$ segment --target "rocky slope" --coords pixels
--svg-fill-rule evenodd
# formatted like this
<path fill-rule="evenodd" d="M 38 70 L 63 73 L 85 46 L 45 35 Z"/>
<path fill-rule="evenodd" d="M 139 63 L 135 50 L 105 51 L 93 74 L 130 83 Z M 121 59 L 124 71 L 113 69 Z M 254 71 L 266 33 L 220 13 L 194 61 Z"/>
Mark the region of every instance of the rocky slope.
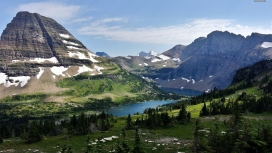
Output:
<path fill-rule="evenodd" d="M 142 83 L 142 79 L 138 77 L 134 77 L 129 73 L 119 67 L 104 57 L 99 57 L 91 52 L 78 40 L 62 26 L 52 19 L 40 15 L 36 13 L 23 12 L 19 12 L 7 26 L 1 35 L 0 46 L 0 91 L 1 93 L 0 98 L 7 96 L 16 95 L 24 93 L 30 94 L 38 92 L 43 93 L 51 93 L 51 97 L 47 97 L 47 101 L 65 101 L 68 99 L 73 99 L 72 94 L 68 94 L 64 91 L 69 91 L 75 95 L 80 95 L 78 89 L 83 92 L 87 92 L 84 96 L 86 101 L 89 98 L 117 97 L 121 98 L 135 96 L 142 91 L 146 93 L 146 90 L 161 93 L 158 89 L 154 89 L 152 85 L 146 83 L 139 88 L 138 85 Z M 120 80 L 127 83 L 135 84 L 134 88 L 122 85 L 115 80 Z M 111 84 L 111 88 L 107 92 L 102 88 Z M 94 92 L 98 88 L 101 93 L 93 97 Z M 115 91 L 123 88 L 131 91 L 115 92 Z M 76 82 L 85 82 L 78 85 L 71 85 Z M 91 78 L 97 75 L 102 77 L 95 77 L 93 84 Z M 130 92 L 135 88 L 139 89 L 134 93 Z M 60 82 L 64 83 L 68 82 L 65 86 L 61 86 Z M 85 101 L 80 97 L 79 101 Z M 99 87 L 102 83 L 103 87 Z M 103 90 L 104 95 L 101 94 Z M 134 80 L 130 78 L 135 78 Z"/>
<path fill-rule="evenodd" d="M 272 35 L 253 33 L 249 36 L 245 37 L 228 32 L 214 31 L 207 35 L 207 37 L 202 37 L 198 38 L 193 42 L 187 46 L 179 45 L 174 46 L 173 48 L 161 54 L 168 57 L 172 60 L 170 61 L 175 61 L 175 64 L 169 64 L 171 62 L 165 61 L 170 65 L 164 64 L 160 64 L 166 66 L 155 66 L 151 65 L 152 68 L 146 66 L 140 70 L 137 67 L 129 66 L 131 62 L 129 64 L 128 60 L 122 61 L 120 60 L 116 62 L 125 68 L 134 73 L 143 72 L 139 74 L 154 80 L 162 87 L 182 89 L 191 89 L 201 91 L 207 91 L 207 92 L 215 87 L 220 88 L 225 88 L 230 84 L 236 70 L 262 60 L 269 59 L 272 57 Z"/>
<path fill-rule="evenodd" d="M 166 74 L 155 77 L 173 79 L 187 78 L 188 80 L 183 79 L 184 81 L 176 81 L 170 83 L 168 80 L 163 80 L 159 82 L 165 86 L 169 86 L 177 88 L 181 88 L 181 87 L 194 89 L 199 90 L 206 90 L 214 88 L 212 87 L 224 88 L 228 86 L 231 82 L 233 76 L 238 69 L 252 64 L 265 59 L 270 59 L 272 56 L 272 50 L 271 45 L 272 39 L 272 35 L 266 35 L 255 33 L 245 38 L 241 35 L 237 35 L 227 32 L 214 31 L 205 38 L 199 38 L 182 50 L 182 52 L 179 57 L 182 62 L 179 67 L 172 71 Z M 189 84 L 183 84 L 186 80 Z"/>
<path fill-rule="evenodd" d="M 147 77 L 150 75 L 156 75 L 156 71 L 160 69 L 167 68 L 177 68 L 180 63 L 180 62 L 179 58 L 176 58 L 171 56 L 167 56 L 163 54 L 160 54 L 154 51 L 146 52 L 141 51 L 137 56 L 121 56 L 113 58 L 110 59 L 113 61 L 124 68 L 125 69 L 135 74 L 142 76 Z"/>

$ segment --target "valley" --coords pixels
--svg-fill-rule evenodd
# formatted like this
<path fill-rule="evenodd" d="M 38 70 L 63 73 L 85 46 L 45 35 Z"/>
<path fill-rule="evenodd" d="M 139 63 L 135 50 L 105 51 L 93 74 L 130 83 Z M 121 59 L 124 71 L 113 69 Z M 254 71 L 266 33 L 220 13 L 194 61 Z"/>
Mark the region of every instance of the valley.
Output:
<path fill-rule="evenodd" d="M 110 57 L 106 52 L 91 52 L 86 46 L 54 19 L 35 13 L 20 11 L 6 27 L 1 35 L 0 48 L 0 152 L 27 153 L 102 153 L 111 152 L 126 153 L 130 152 L 135 153 L 156 152 L 160 153 L 207 152 L 271 152 L 272 132 L 272 107 L 271 103 L 272 95 L 272 34 L 253 33 L 246 37 L 226 31 L 212 31 L 205 37 L 196 38 L 193 42 L 187 45 L 177 45 L 161 54 L 154 51 L 146 52 L 141 52 L 136 56 L 126 56 Z M 119 18 L 97 21 L 93 26 L 122 20 Z"/>

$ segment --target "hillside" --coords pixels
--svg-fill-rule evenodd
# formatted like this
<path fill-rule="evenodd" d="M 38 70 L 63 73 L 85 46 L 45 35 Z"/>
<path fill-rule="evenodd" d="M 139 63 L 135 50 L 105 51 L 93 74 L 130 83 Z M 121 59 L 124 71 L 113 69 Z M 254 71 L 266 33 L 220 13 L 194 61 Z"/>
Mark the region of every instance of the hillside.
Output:
<path fill-rule="evenodd" d="M 49 126 L 54 122 L 45 120 L 43 124 L 33 121 L 29 128 L 22 126 L 14 128 L 16 132 L 13 138 L 10 131 L 4 128 L 0 129 L 6 133 L 1 136 L 5 138 L 5 142 L 0 146 L 0 150 L 7 151 L 20 152 L 20 150 L 38 152 L 56 152 L 63 149 L 70 150 L 77 153 L 88 151 L 93 152 L 116 152 L 120 150 L 127 153 L 138 145 L 143 150 L 147 152 L 156 152 L 160 153 L 169 152 L 192 152 L 193 149 L 198 151 L 203 150 L 207 152 L 238 152 L 271 152 L 271 115 L 272 109 L 271 105 L 272 69 L 272 60 L 266 60 L 241 69 L 237 71 L 231 86 L 223 90 L 215 89 L 210 92 L 191 99 L 153 109 L 148 109 L 142 114 L 125 117 L 114 117 L 104 113 L 97 115 L 91 115 L 81 114 L 77 116 L 73 116 L 53 126 Z M 18 137 L 20 132 L 25 130 L 30 132 L 22 133 L 28 135 L 36 129 L 36 132 L 45 135 L 36 141 L 36 134 L 30 138 Z M 134 130 L 134 126 L 138 128 L 140 130 Z M 57 130 L 64 127 L 64 130 Z M 270 91 L 267 90 L 269 86 Z M 103 145 L 103 148 L 99 147 Z"/>
<path fill-rule="evenodd" d="M 236 70 L 255 63 L 262 60 L 268 60 L 272 58 L 272 34 L 265 34 L 253 33 L 249 36 L 245 37 L 228 32 L 214 31 L 207 35 L 207 37 L 201 37 L 196 39 L 190 44 L 186 46 L 181 45 L 177 45 L 161 54 L 168 57 L 173 60 L 165 60 L 164 62 L 153 64 L 147 63 L 148 60 L 142 59 L 132 60 L 137 57 L 132 57 L 131 60 L 123 60 L 119 59 L 114 61 L 132 73 L 139 74 L 144 77 L 147 77 L 157 82 L 159 86 L 169 88 L 198 90 L 202 92 L 211 90 L 215 87 L 221 89 L 225 88 L 232 83 L 231 82 Z M 142 67 L 138 66 L 137 64 L 142 64 Z M 144 66 L 144 62 L 149 65 Z M 128 61 L 135 64 L 131 65 Z"/>
<path fill-rule="evenodd" d="M 176 55 L 171 55 L 170 53 L 168 57 L 164 54 L 160 54 L 154 51 L 151 51 L 147 53 L 142 51 L 136 56 L 120 56 L 113 58 L 111 58 L 111 60 L 119 65 L 123 68 L 134 74 L 141 76 L 150 81 L 148 76 L 154 76 L 160 73 L 159 71 L 160 71 L 165 74 L 164 70 L 168 71 L 178 67 L 180 63 L 180 62 L 179 58 L 176 58 Z"/>
<path fill-rule="evenodd" d="M 209 109 L 206 109 L 212 112 L 213 115 L 224 114 L 230 114 L 232 113 L 230 108 L 232 107 L 234 102 L 238 102 L 241 107 L 240 111 L 244 113 L 255 112 L 253 113 L 272 112 L 271 102 L 272 96 L 271 98 L 272 86 L 272 60 L 265 60 L 256 63 L 250 66 L 237 70 L 233 78 L 231 85 L 226 88 L 222 90 L 215 88 L 208 93 L 204 93 L 201 95 L 193 98 L 190 100 L 190 104 L 209 103 Z M 206 116 L 210 113 L 205 113 L 202 115 Z"/>
<path fill-rule="evenodd" d="M 52 106 L 59 106 L 56 110 L 49 110 L 50 113 L 62 112 L 63 113 L 69 113 L 69 111 L 75 111 L 75 108 L 84 110 L 87 104 L 89 109 L 96 109 L 95 106 L 101 102 L 99 108 L 103 108 L 102 100 L 105 99 L 113 105 L 119 103 L 124 103 L 154 99 L 170 98 L 171 95 L 163 92 L 155 86 L 139 77 L 128 72 L 106 58 L 97 56 L 90 51 L 77 39 L 63 27 L 54 20 L 40 15 L 36 13 L 23 12 L 19 12 L 7 26 L 1 35 L 0 48 L 0 92 L 1 104 L 3 107 L 1 113 L 5 112 L 5 107 L 10 108 L 9 112 L 19 116 L 27 114 L 24 110 L 14 111 L 18 108 L 24 108 L 25 106 L 38 104 L 40 108 L 47 109 Z M 38 115 L 35 111 L 42 111 L 32 109 L 30 114 Z M 4 103 L 5 102 L 14 102 L 12 103 Z"/>

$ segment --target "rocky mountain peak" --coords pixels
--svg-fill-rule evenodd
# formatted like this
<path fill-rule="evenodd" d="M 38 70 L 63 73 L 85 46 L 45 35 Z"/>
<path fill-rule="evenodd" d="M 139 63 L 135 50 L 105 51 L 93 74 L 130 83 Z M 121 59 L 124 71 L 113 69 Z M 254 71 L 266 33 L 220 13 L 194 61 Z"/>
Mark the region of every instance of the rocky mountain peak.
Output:
<path fill-rule="evenodd" d="M 96 55 L 102 57 L 111 58 L 107 53 L 103 52 L 96 52 Z"/>
<path fill-rule="evenodd" d="M 47 17 L 42 16 L 36 13 L 30 13 L 25 11 L 23 12 L 19 12 L 6 27 L 1 36 L 0 61 L 5 61 L 5 63 L 0 63 L 0 70 L 1 70 L 9 75 L 35 75 L 39 69 L 37 67 L 33 66 L 25 68 L 18 72 L 14 71 L 13 68 L 27 64 L 33 65 L 33 61 L 39 63 L 38 60 L 42 61 L 48 65 L 54 66 L 55 65 L 61 65 L 65 66 L 79 64 L 90 64 L 93 62 L 89 59 L 94 55 L 79 41 L 70 33 L 62 26 L 52 19 Z"/>
<path fill-rule="evenodd" d="M 36 84 L 45 84 L 55 89 L 55 81 L 59 78 L 70 77 L 85 72 L 93 75 L 102 73 L 100 70 L 104 68 L 98 66 L 99 62 L 96 55 L 92 53 L 78 40 L 61 25 L 51 18 L 45 17 L 36 13 L 23 12 L 19 12 L 6 27 L 1 36 L 0 45 L 0 92 L 4 92 L 10 94 L 14 93 L 25 92 L 24 88 L 28 88 L 29 91 L 35 91 L 39 86 Z M 10 90 L 10 93 L 5 91 Z M 46 91 L 51 91 L 47 89 Z"/>

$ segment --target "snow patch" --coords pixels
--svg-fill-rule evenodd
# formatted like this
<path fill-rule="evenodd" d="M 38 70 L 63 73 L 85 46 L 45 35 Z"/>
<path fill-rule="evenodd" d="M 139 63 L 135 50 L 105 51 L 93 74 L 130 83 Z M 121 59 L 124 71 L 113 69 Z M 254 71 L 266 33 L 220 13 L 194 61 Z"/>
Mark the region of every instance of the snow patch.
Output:
<path fill-rule="evenodd" d="M 163 60 L 167 60 L 171 58 L 162 54 L 161 53 L 158 57 L 162 59 Z"/>
<path fill-rule="evenodd" d="M 51 76 L 55 79 L 57 77 L 54 75 Z"/>
<path fill-rule="evenodd" d="M 183 78 L 182 76 L 182 80 L 184 80 L 188 82 L 190 82 L 190 80 L 186 78 Z"/>
<path fill-rule="evenodd" d="M 146 66 L 148 66 L 148 64 L 146 63 L 143 64 Z"/>
<path fill-rule="evenodd" d="M 179 88 L 181 89 L 185 88 L 183 87 Z"/>
<path fill-rule="evenodd" d="M 13 60 L 11 61 L 15 63 L 16 62 L 20 62 L 20 60 Z"/>
<path fill-rule="evenodd" d="M 142 66 L 142 64 L 137 64 L 140 66 Z"/>
<path fill-rule="evenodd" d="M 151 59 L 151 57 L 147 56 L 143 57 L 146 59 Z"/>
<path fill-rule="evenodd" d="M 72 52 L 68 51 L 69 58 L 70 57 L 76 56 L 80 59 L 88 59 L 93 62 L 95 63 L 100 61 L 94 60 L 96 59 L 92 58 L 97 56 L 93 54 L 89 52 L 88 51 L 89 58 L 85 56 L 86 55 L 80 52 Z"/>
<path fill-rule="evenodd" d="M 5 87 L 9 87 L 9 86 L 13 85 L 17 87 L 20 84 L 21 87 L 25 86 L 30 78 L 32 77 L 28 76 L 21 76 L 13 77 L 9 77 L 4 73 L 0 73 L 0 84 L 4 84 Z M 9 81 L 12 80 L 12 82 Z"/>
<path fill-rule="evenodd" d="M 163 67 L 166 67 L 166 65 L 163 65 Z"/>
<path fill-rule="evenodd" d="M 129 56 L 125 56 L 125 58 L 130 59 L 132 58 Z"/>
<path fill-rule="evenodd" d="M 51 72 L 58 76 L 61 75 L 61 76 L 65 76 L 66 75 L 62 73 L 68 69 L 69 68 L 65 68 L 64 66 L 54 66 L 50 68 Z"/>
<path fill-rule="evenodd" d="M 89 52 L 88 53 L 90 58 L 88 59 L 91 61 L 95 63 L 100 62 L 96 60 L 92 57 L 96 57 L 98 56 Z"/>
<path fill-rule="evenodd" d="M 202 78 L 199 82 L 203 82 Z"/>
<path fill-rule="evenodd" d="M 9 81 L 4 85 L 7 87 L 8 87 L 12 85 L 15 85 L 17 87 L 20 83 L 22 88 L 24 86 L 25 86 L 30 78 L 30 76 L 19 76 L 15 77 L 9 77 L 9 80 L 14 80 L 13 81 L 13 83 L 12 83 Z"/>
<path fill-rule="evenodd" d="M 77 53 L 68 51 L 69 58 L 70 57 L 76 56 L 80 59 L 88 59 L 84 54 L 80 52 L 75 52 Z"/>
<path fill-rule="evenodd" d="M 100 71 L 105 68 L 101 67 L 100 67 L 96 65 L 94 65 L 94 69 L 95 69 L 100 72 Z"/>
<path fill-rule="evenodd" d="M 82 49 L 77 47 L 71 46 L 65 46 L 69 49 L 71 49 L 82 50 Z"/>
<path fill-rule="evenodd" d="M 77 46 L 81 46 L 79 44 L 72 42 L 64 40 L 62 40 L 63 43 L 72 45 Z"/>
<path fill-rule="evenodd" d="M 71 37 L 67 34 L 62 34 L 60 33 L 59 35 L 64 38 L 68 38 Z"/>
<path fill-rule="evenodd" d="M 150 53 L 149 54 L 153 56 L 157 56 L 159 54 L 155 51 L 150 51 Z"/>
<path fill-rule="evenodd" d="M 192 80 L 192 84 L 195 84 L 195 80 L 193 78 Z"/>
<path fill-rule="evenodd" d="M 272 47 L 272 42 L 263 42 L 261 46 L 261 47 L 265 48 L 269 48 Z"/>
<path fill-rule="evenodd" d="M 39 67 L 40 70 L 38 74 L 37 73 L 37 78 L 38 80 L 43 73 L 44 71 L 44 68 L 43 67 Z"/>
<path fill-rule="evenodd" d="M 150 61 L 154 63 L 155 62 L 162 61 L 159 59 L 155 58 Z"/>
<path fill-rule="evenodd" d="M 6 83 L 7 75 L 4 73 L 0 73 L 0 84 L 4 84 L 3 83 L 5 84 Z"/>
<path fill-rule="evenodd" d="M 213 77 L 214 76 L 210 75 L 209 78 Z"/>
<path fill-rule="evenodd" d="M 208 93 L 210 90 L 211 89 L 208 89 L 204 92 Z"/>
<path fill-rule="evenodd" d="M 176 62 L 180 62 L 181 60 L 178 58 L 173 58 L 172 60 Z"/>
<path fill-rule="evenodd" d="M 46 61 L 49 61 L 53 63 L 58 63 L 58 61 L 56 57 L 53 57 L 49 58 L 37 58 L 31 59 L 28 61 L 35 62 L 42 63 Z"/>
<path fill-rule="evenodd" d="M 90 68 L 84 65 L 83 66 L 79 66 L 78 73 L 73 76 L 76 76 L 80 74 L 80 73 L 87 72 L 93 72 L 93 69 Z"/>

